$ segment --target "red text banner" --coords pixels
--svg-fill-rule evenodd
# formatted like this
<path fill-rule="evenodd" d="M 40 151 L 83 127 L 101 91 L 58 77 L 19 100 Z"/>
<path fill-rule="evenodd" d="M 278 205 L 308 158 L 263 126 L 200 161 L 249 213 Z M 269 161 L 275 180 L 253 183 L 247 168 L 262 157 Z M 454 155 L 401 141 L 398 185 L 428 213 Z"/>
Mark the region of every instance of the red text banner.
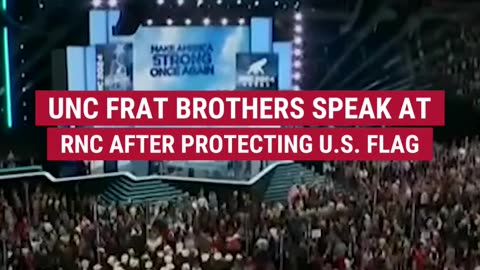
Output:
<path fill-rule="evenodd" d="M 201 129 L 181 128 L 174 129 L 164 128 L 141 129 L 137 128 L 109 128 L 48 128 L 48 151 L 47 156 L 49 160 L 431 160 L 433 153 L 433 132 L 431 128 L 400 128 L 394 129 L 384 128 L 380 129 L 366 128 L 258 128 L 254 129 L 234 128 Z"/>
<path fill-rule="evenodd" d="M 330 126 L 444 126 L 444 91 L 208 91 L 181 92 L 162 91 L 36 91 L 36 125 L 43 126 L 209 126 Z"/>

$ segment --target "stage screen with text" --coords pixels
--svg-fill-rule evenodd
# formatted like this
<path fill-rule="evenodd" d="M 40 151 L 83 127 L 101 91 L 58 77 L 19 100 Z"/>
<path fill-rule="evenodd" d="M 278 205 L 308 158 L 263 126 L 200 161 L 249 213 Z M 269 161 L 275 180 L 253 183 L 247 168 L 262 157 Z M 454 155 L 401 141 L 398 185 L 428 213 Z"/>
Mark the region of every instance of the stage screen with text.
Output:
<path fill-rule="evenodd" d="M 134 89 L 145 90 L 234 90 L 237 72 L 236 67 L 236 53 L 248 52 L 250 45 L 249 28 L 245 26 L 170 26 L 162 27 L 143 27 L 138 30 L 134 37 Z"/>

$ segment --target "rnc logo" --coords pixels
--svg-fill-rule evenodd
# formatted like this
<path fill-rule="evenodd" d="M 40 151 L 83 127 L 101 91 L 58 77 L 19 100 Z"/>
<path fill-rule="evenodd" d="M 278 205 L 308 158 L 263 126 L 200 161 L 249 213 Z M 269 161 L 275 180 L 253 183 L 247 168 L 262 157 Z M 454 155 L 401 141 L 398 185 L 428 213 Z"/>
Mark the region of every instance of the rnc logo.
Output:
<path fill-rule="evenodd" d="M 248 69 L 247 74 L 253 76 L 262 76 L 265 74 L 264 67 L 268 62 L 267 58 L 263 58 L 259 60 L 250 65 L 250 66 Z"/>
<path fill-rule="evenodd" d="M 277 55 L 273 54 L 237 54 L 237 77 L 236 90 L 256 90 L 260 89 L 269 90 L 278 90 L 278 81 L 277 83 L 278 75 L 278 60 Z"/>

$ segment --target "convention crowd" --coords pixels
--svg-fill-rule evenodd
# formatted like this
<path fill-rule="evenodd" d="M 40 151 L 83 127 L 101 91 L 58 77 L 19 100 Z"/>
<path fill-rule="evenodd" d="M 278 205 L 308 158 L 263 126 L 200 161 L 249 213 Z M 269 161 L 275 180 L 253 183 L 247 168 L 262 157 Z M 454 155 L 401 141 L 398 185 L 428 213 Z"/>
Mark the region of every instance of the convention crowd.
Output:
<path fill-rule="evenodd" d="M 18 190 L 1 190 L 0 220 L 2 244 L 2 266 L 9 270 L 89 269 L 130 270 L 175 270 L 285 269 L 289 270 L 352 269 L 371 270 L 480 269 L 480 178 L 480 141 L 467 139 L 451 147 L 435 146 L 435 159 L 431 162 L 352 162 L 336 164 L 337 174 L 346 187 L 340 191 L 333 185 L 300 183 L 292 187 L 284 203 L 267 204 L 234 190 L 227 202 L 220 201 L 214 192 L 202 192 L 166 202 L 151 202 L 140 205 L 103 205 L 94 197 L 71 198 L 55 189 L 38 186 L 28 200 L 23 199 Z"/>

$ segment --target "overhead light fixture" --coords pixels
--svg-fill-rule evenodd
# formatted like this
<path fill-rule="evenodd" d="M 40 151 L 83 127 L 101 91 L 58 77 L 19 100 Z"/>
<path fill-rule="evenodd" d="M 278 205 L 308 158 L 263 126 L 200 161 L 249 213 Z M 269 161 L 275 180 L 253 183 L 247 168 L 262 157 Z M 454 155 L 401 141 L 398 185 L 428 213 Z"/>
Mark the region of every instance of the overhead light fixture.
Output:
<path fill-rule="evenodd" d="M 303 39 L 299 36 L 295 36 L 294 39 L 294 44 L 299 45 L 301 45 L 303 41 Z"/>
<path fill-rule="evenodd" d="M 102 0 L 92 0 L 92 6 L 95 8 L 97 8 L 101 6 L 102 2 Z"/>
<path fill-rule="evenodd" d="M 113 8 L 118 6 L 118 0 L 109 0 L 108 3 L 109 7 Z"/>
<path fill-rule="evenodd" d="M 300 60 L 295 60 L 293 64 L 294 68 L 298 69 L 301 68 L 302 64 Z"/>
<path fill-rule="evenodd" d="M 303 16 L 301 12 L 296 12 L 294 15 L 294 19 L 297 21 L 301 21 L 303 18 Z"/>
<path fill-rule="evenodd" d="M 297 48 L 296 49 L 295 48 L 293 52 L 295 57 L 296 55 L 298 57 L 302 56 L 302 52 L 303 53 L 301 49 Z"/>
<path fill-rule="evenodd" d="M 294 28 L 294 32 L 299 34 L 300 33 L 304 32 L 303 31 L 303 27 L 300 25 L 295 25 Z"/>
<path fill-rule="evenodd" d="M 295 72 L 293 75 L 293 79 L 297 81 L 301 79 L 301 73 L 299 72 Z"/>

